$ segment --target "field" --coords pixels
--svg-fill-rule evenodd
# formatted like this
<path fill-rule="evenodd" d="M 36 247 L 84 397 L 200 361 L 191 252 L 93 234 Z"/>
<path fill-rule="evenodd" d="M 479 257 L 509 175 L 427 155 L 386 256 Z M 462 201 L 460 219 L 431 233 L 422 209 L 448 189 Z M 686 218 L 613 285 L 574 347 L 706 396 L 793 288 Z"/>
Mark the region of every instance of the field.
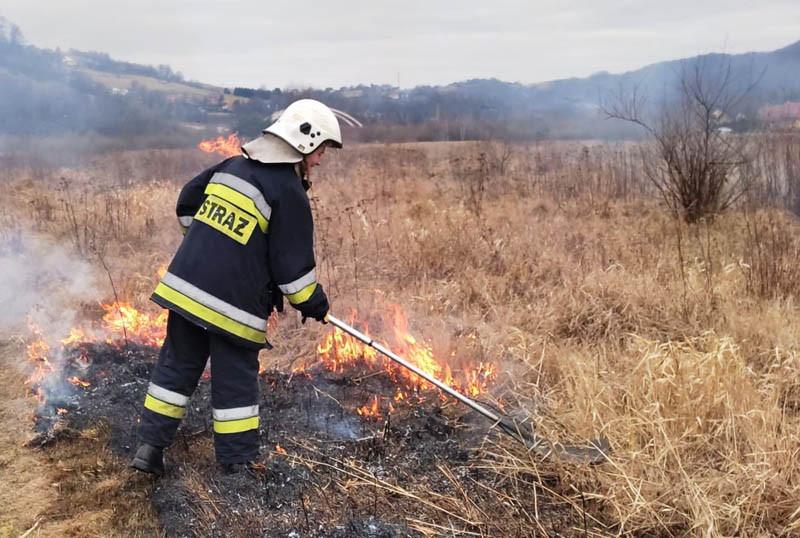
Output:
<path fill-rule="evenodd" d="M 613 449 L 608 462 L 594 467 L 542 460 L 477 421 L 472 431 L 483 432 L 464 460 L 436 459 L 443 485 L 384 476 L 378 481 L 362 475 L 357 457 L 328 476 L 356 514 L 362 497 L 385 500 L 382 519 L 412 536 L 789 536 L 800 532 L 800 322 L 798 316 L 800 225 L 784 195 L 791 167 L 764 167 L 764 183 L 735 208 L 715 218 L 688 226 L 664 210 L 642 173 L 636 146 L 557 142 L 528 145 L 461 143 L 361 145 L 329 153 L 312 190 L 319 276 L 337 312 L 370 312 L 386 303 L 401 305 L 409 318 L 409 331 L 440 356 L 468 355 L 496 365 L 499 374 L 486 397 L 545 436 L 570 443 L 605 435 Z M 55 342 L 68 334 L 70 326 L 101 317 L 97 301 L 126 300 L 144 311 L 157 313 L 147 301 L 159 267 L 168 262 L 180 239 L 172 208 L 181 183 L 216 160 L 193 149 L 113 153 L 76 168 L 55 169 L 19 164 L 5 173 L 0 222 L 0 253 L 10 269 L 4 285 L 29 298 L 9 304 L 31 307 Z M 1 492 L 0 536 L 16 536 L 30 529 L 45 536 L 153 535 L 164 527 L 150 501 L 159 486 L 125 469 L 127 455 L 112 450 L 114 428 L 101 423 L 36 450 L 20 446 L 33 436 L 32 416 L 38 405 L 23 382 L 31 370 L 24 358 L 26 311 L 4 312 L 0 420 L 9 436 L 0 442 L 0 482 L 13 485 Z M 301 325 L 291 311 L 279 318 L 272 351 L 263 353 L 264 366 L 279 373 L 316 360 L 314 350 L 326 327 Z M 251 519 L 227 515 L 228 535 L 257 535 Z M 214 509 L 196 513 L 198 534 L 213 534 Z M 797 140 L 774 152 L 800 162 Z M 208 441 L 200 439 L 200 468 L 212 464 Z M 42 278 L 29 279 L 11 275 L 18 265 Z M 210 508 L 227 502 L 199 489 Z M 292 465 L 312 469 L 306 457 L 296 456 Z M 334 535 L 300 526 L 300 535 Z M 448 405 L 445 415 L 453 421 L 458 406 Z M 433 499 L 437 506 L 414 504 L 413 499 Z M 479 484 L 481 497 L 466 494 Z M 264 464 L 279 465 L 271 452 Z M 32 269 L 50 264 L 61 270 Z"/>

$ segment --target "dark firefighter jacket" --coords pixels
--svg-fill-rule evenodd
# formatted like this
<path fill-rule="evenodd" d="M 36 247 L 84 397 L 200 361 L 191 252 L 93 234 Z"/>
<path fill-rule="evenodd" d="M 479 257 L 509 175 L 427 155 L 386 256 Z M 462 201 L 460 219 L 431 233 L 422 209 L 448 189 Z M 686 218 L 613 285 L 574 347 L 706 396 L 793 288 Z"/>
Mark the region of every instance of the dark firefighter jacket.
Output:
<path fill-rule="evenodd" d="M 206 329 L 228 335 L 242 345 L 259 348 L 266 344 L 266 319 L 272 310 L 271 291 L 276 284 L 291 304 L 300 311 L 312 310 L 322 301 L 327 302 L 323 289 L 316 281 L 313 247 L 313 222 L 308 197 L 292 164 L 263 164 L 238 155 L 204 171 L 185 185 L 179 196 L 176 210 L 179 222 L 186 232 L 182 242 L 169 267 L 151 297 L 159 305 L 179 313 Z"/>

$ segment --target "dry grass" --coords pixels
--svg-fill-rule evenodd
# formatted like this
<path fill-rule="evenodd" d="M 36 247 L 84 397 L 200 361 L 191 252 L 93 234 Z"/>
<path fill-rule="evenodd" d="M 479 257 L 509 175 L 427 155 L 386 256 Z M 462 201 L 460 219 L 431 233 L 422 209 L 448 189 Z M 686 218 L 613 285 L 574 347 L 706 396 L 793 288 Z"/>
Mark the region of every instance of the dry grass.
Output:
<path fill-rule="evenodd" d="M 605 434 L 615 448 L 610 462 L 590 469 L 542 462 L 507 444 L 487 445 L 478 464 L 508 483 L 534 486 L 506 489 L 509 523 L 508 534 L 536 528 L 535 491 L 554 491 L 592 530 L 607 535 L 723 536 L 789 535 L 800 532 L 800 330 L 797 301 L 798 222 L 778 209 L 740 210 L 690 227 L 673 220 L 647 194 L 634 147 L 570 144 L 489 148 L 466 144 L 361 145 L 331 156 L 313 190 L 320 272 L 336 311 L 369 304 L 377 289 L 409 310 L 413 332 L 456 346 L 466 333 L 479 335 L 475 352 L 500 363 L 509 374 L 501 386 L 505 396 L 530 407 L 542 432 L 570 441 Z M 112 171 L 106 176 L 87 170 L 11 177 L 2 209 L 8 220 L 2 239 L 23 242 L 28 226 L 73 244 L 86 257 L 104 256 L 123 296 L 144 304 L 156 266 L 167 259 L 179 240 L 171 210 L 179 183 L 190 176 L 177 161 L 197 171 L 208 161 L 193 162 L 183 153 L 161 153 L 161 164 L 127 182 L 114 155 L 95 166 Z M 280 328 L 278 356 L 309 348 L 307 330 Z M 461 515 L 481 528 L 481 519 L 491 517 L 462 499 Z M 415 524 L 433 534 L 437 522 L 431 518 Z"/>
<path fill-rule="evenodd" d="M 4 344 L 0 350 L 0 365 L 5 373 L 0 388 L 0 421 L 4 434 L 0 441 L 0 503 L 4 507 L 0 513 L 0 537 L 16 537 L 30 531 L 29 536 L 153 536 L 158 534 L 156 518 L 149 500 L 152 482 L 126 469 L 121 461 L 106 448 L 109 432 L 101 425 L 92 430 L 65 436 L 57 445 L 46 451 L 32 450 L 24 445 L 32 437 L 31 422 L 35 408 L 31 398 L 27 397 L 25 380 L 13 363 L 24 351 L 22 345 Z"/>

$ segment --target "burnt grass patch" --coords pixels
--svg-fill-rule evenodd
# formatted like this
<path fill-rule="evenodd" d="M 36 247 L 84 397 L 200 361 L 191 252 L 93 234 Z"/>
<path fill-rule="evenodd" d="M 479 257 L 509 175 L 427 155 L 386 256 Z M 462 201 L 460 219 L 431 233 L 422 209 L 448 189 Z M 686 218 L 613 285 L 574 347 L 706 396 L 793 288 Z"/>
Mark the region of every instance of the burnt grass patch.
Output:
<path fill-rule="evenodd" d="M 130 471 L 131 484 L 146 484 L 165 536 L 397 537 L 442 535 L 515 536 L 585 534 L 586 518 L 555 492 L 561 485 L 555 468 L 544 463 L 536 476 L 504 475 L 487 464 L 487 439 L 490 453 L 514 442 L 488 432 L 488 422 L 453 401 L 442 400 L 435 391 L 417 391 L 406 401 L 382 408 L 380 418 L 359 416 L 356 409 L 372 402 L 374 395 L 392 395 L 396 387 L 388 376 L 371 372 L 316 372 L 290 373 L 269 370 L 260 374 L 261 454 L 252 472 L 226 475 L 214 460 L 212 436 L 210 380 L 203 376 L 173 445 L 166 453 L 167 474 L 150 482 Z M 145 346 L 86 342 L 67 349 L 63 374 L 58 382 L 46 388 L 47 399 L 37 412 L 34 426 L 37 434 L 28 446 L 54 452 L 83 432 L 100 427 L 109 432 L 101 441 L 117 462 L 129 460 L 135 450 L 138 417 L 158 350 Z M 530 507 L 516 501 L 521 498 L 530 498 Z"/>

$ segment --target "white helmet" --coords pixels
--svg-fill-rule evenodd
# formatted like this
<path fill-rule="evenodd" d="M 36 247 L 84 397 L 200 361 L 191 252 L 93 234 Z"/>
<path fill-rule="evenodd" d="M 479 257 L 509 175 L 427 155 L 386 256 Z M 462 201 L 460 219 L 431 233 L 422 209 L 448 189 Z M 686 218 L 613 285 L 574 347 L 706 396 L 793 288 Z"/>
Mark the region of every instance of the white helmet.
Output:
<path fill-rule="evenodd" d="M 340 127 L 337 119 L 333 111 L 321 102 L 311 99 L 301 99 L 289 105 L 275 122 L 264 130 L 264 133 L 271 133 L 281 138 L 298 151 L 305 155 L 310 154 L 320 146 L 323 142 L 327 142 L 334 147 L 342 148 L 342 141 Z"/>
<path fill-rule="evenodd" d="M 332 110 L 321 102 L 311 99 L 301 99 L 289 105 L 275 122 L 263 130 L 262 136 L 242 146 L 244 156 L 266 163 L 293 163 L 300 162 L 303 156 L 312 153 L 325 142 L 337 148 L 342 148 L 341 130 L 336 116 Z"/>

